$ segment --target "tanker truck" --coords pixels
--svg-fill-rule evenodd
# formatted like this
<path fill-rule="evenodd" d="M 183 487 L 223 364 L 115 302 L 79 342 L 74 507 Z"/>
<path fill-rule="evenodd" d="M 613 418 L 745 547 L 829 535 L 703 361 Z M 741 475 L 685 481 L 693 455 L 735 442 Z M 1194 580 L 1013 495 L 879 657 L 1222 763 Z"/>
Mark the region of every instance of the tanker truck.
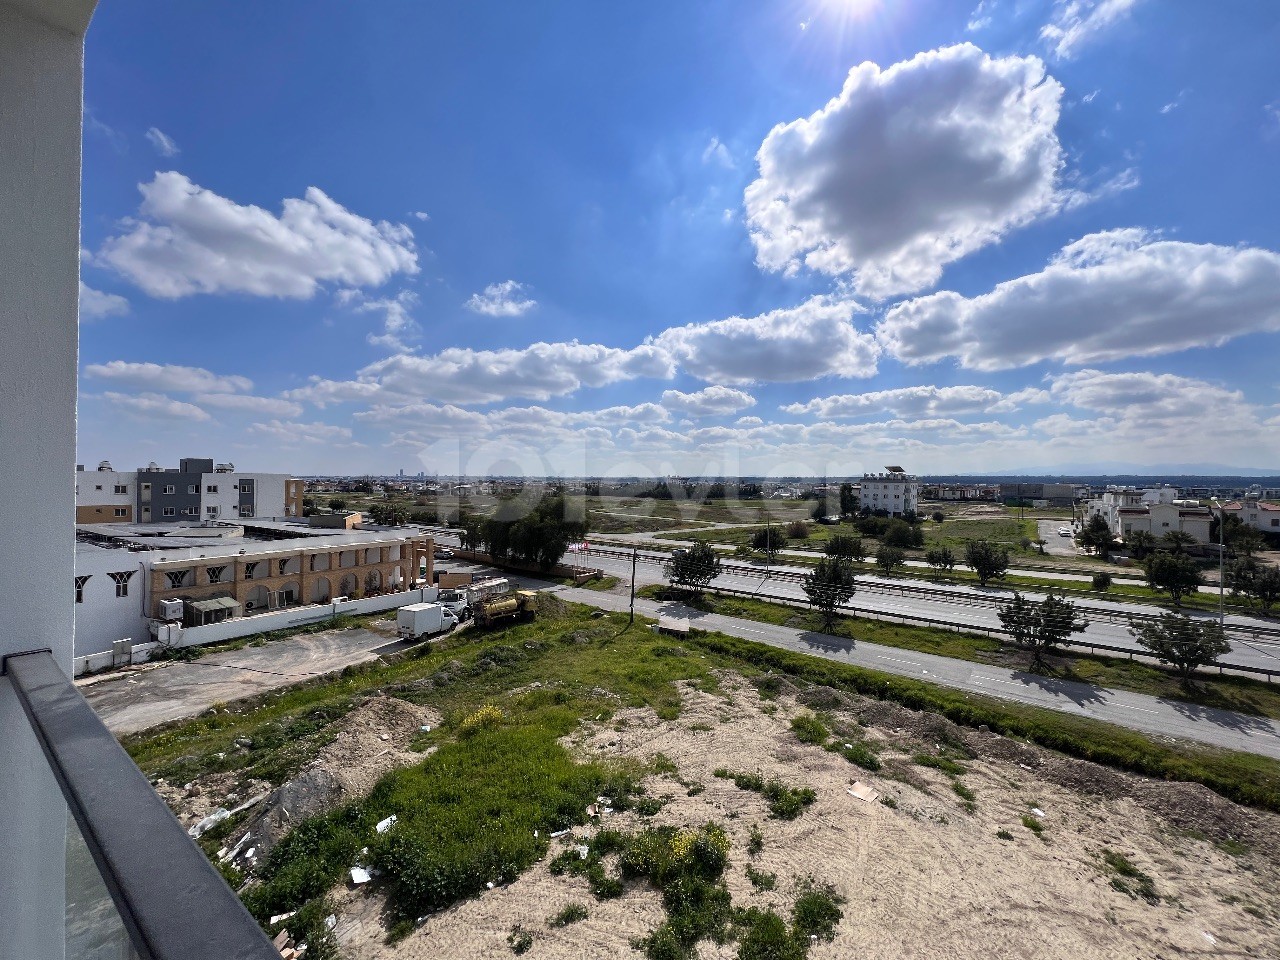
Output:
<path fill-rule="evenodd" d="M 477 625 L 483 627 L 509 619 L 529 619 L 535 615 L 537 595 L 535 591 L 522 590 L 517 592 L 490 596 L 479 600 L 472 608 L 472 614 Z"/>

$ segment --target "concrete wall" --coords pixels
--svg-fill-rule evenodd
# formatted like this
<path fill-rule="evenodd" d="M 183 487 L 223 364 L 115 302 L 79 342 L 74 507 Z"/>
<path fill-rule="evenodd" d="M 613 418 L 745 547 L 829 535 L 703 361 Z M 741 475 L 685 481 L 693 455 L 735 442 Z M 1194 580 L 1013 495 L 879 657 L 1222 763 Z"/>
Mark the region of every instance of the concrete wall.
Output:
<path fill-rule="evenodd" d="M 0 3 L 0 339 L 0 486 L 5 496 L 5 550 L 0 550 L 0 656 L 46 647 L 69 674 L 72 668 L 75 605 L 71 582 L 74 559 L 80 175 L 83 34 L 93 10 L 93 2 Z M 0 840 L 0 953 L 25 960 L 65 960 L 67 809 L 8 678 L 0 677 L 0 806 L 6 821 Z"/>

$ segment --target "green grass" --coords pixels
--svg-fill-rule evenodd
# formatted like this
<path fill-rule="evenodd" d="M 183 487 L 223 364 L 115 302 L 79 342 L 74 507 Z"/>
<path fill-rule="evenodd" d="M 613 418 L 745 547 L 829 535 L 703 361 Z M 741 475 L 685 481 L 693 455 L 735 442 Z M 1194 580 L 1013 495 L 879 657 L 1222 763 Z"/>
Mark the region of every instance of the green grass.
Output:
<path fill-rule="evenodd" d="M 547 923 L 549 927 L 560 928 L 586 919 L 589 914 L 586 906 L 577 902 L 571 902 L 555 914 L 548 918 Z"/>
<path fill-rule="evenodd" d="M 1031 519 L 1019 520 L 1012 517 L 991 519 L 968 519 L 948 520 L 942 524 L 927 522 L 923 524 L 926 548 L 945 545 L 952 548 L 958 562 L 962 562 L 965 548 L 970 541 L 987 540 L 1009 547 L 1011 555 L 1040 555 L 1034 546 L 1024 549 L 1021 545 L 1022 538 L 1028 538 L 1034 542 L 1038 535 L 1036 522 Z"/>
<path fill-rule="evenodd" d="M 584 588 L 599 591 L 607 591 L 617 586 L 620 581 L 618 577 L 614 576 L 605 576 L 591 579 L 580 585 Z"/>
<path fill-rule="evenodd" d="M 1043 835 L 1044 827 L 1041 821 L 1035 817 L 1029 814 L 1025 814 L 1020 818 L 1023 826 L 1038 836 Z"/>
<path fill-rule="evenodd" d="M 1280 685 L 1238 676 L 1202 673 L 1191 688 L 1184 686 L 1174 672 L 1152 663 L 1071 651 L 1054 654 L 1044 675 L 1054 679 L 1083 682 L 1102 688 L 1127 691 L 1280 720 Z M 1003 646 L 998 639 L 978 634 L 896 624 L 839 615 L 830 633 L 836 636 L 979 663 L 1025 668 L 1030 656 Z M 686 605 L 710 612 L 814 632 L 825 632 L 821 616 L 805 607 L 709 592 L 696 599 L 684 598 Z M 663 585 L 648 585 L 637 592 L 643 596 L 656 599 L 665 596 Z"/>
<path fill-rule="evenodd" d="M 797 738 L 803 743 L 820 746 L 824 745 L 830 736 L 828 729 L 818 717 L 812 714 L 800 714 L 793 718 L 790 724 L 790 728 Z"/>
<path fill-rule="evenodd" d="M 816 801 L 816 794 L 810 787 L 791 787 L 776 778 L 766 779 L 755 773 L 733 772 L 722 767 L 713 771 L 713 775 L 721 779 L 731 780 L 739 789 L 759 793 L 769 802 L 770 816 L 778 819 L 793 820 L 800 816 L 804 808 Z"/>
<path fill-rule="evenodd" d="M 1125 855 L 1109 850 L 1104 850 L 1102 856 L 1105 869 L 1113 874 L 1111 881 L 1112 887 L 1133 897 L 1143 899 L 1152 904 L 1159 903 L 1161 898 L 1157 892 L 1152 878 L 1140 870 Z"/>

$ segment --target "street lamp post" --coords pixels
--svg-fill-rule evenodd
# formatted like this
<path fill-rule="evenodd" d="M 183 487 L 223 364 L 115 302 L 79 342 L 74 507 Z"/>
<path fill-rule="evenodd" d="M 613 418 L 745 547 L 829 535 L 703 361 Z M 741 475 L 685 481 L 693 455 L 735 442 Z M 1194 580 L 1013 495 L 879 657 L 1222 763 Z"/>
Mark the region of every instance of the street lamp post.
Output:
<path fill-rule="evenodd" d="M 1219 579 L 1220 593 L 1219 616 L 1220 628 L 1224 626 L 1225 615 L 1224 610 L 1224 591 L 1225 587 L 1224 568 L 1225 546 L 1225 511 L 1217 497 L 1212 497 L 1211 501 L 1219 510 Z"/>

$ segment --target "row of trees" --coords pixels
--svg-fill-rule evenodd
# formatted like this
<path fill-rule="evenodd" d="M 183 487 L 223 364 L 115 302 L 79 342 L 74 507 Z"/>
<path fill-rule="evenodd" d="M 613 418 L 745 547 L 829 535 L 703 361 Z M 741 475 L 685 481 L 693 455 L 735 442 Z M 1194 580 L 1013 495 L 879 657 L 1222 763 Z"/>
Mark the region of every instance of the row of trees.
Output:
<path fill-rule="evenodd" d="M 581 541 L 589 530 L 585 520 L 572 518 L 566 508 L 565 498 L 559 494 L 544 494 L 531 510 L 517 499 L 501 502 L 491 515 L 484 518 L 468 514 L 459 518 L 461 544 L 465 549 L 482 550 L 495 559 L 534 565 L 544 570 L 550 570 L 558 564 L 572 543 Z"/>

